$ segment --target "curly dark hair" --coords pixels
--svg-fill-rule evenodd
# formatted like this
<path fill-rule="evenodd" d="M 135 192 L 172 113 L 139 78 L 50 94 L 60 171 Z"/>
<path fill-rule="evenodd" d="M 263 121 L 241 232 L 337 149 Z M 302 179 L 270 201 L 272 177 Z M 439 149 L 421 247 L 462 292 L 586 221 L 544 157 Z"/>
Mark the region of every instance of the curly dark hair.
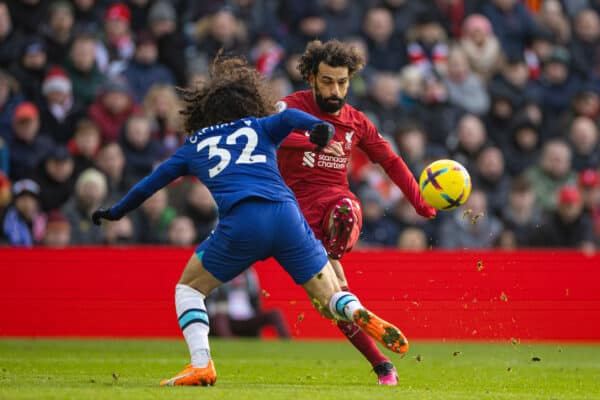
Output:
<path fill-rule="evenodd" d="M 249 65 L 246 59 L 242 57 L 229 57 L 225 58 L 218 54 L 212 63 L 208 80 L 201 82 L 194 88 L 177 88 L 183 99 L 184 107 L 180 112 L 184 117 L 184 130 L 190 135 L 204 127 L 233 121 L 247 116 L 262 117 L 276 113 L 275 105 L 276 101 L 264 79 L 256 69 Z"/>
<path fill-rule="evenodd" d="M 318 40 L 315 40 L 308 43 L 299 63 L 298 68 L 304 80 L 308 81 L 310 75 L 317 74 L 320 63 L 322 62 L 332 67 L 347 67 L 350 77 L 363 68 L 365 62 L 363 58 L 354 47 L 337 40 L 330 40 L 324 43 Z"/>

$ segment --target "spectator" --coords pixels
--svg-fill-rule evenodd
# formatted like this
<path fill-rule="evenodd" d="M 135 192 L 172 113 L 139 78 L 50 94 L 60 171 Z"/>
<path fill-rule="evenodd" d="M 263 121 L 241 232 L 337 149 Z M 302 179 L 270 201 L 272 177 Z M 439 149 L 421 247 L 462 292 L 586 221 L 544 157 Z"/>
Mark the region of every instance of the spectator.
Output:
<path fill-rule="evenodd" d="M 430 143 L 434 143 L 442 146 L 446 146 L 449 133 L 454 130 L 460 118 L 464 112 L 454 105 L 449 102 L 448 90 L 444 83 L 440 80 L 436 78 L 426 79 L 424 92 L 419 105 L 415 111 L 418 120 L 422 122 L 428 135 Z"/>
<path fill-rule="evenodd" d="M 453 104 L 469 112 L 478 115 L 484 115 L 488 110 L 490 103 L 489 95 L 480 79 L 471 69 L 465 52 L 459 47 L 454 47 L 449 54 L 447 62 L 447 72 L 445 76 L 445 81 L 449 94 L 449 101 Z"/>
<path fill-rule="evenodd" d="M 536 202 L 536 196 L 530 181 L 524 176 L 520 176 L 513 179 L 508 196 L 508 200 L 505 206 L 501 210 L 501 216 L 506 229 L 513 233 L 517 246 L 522 247 L 527 246 L 531 235 L 535 229 L 538 229 L 542 219 L 542 213 L 541 209 Z"/>
<path fill-rule="evenodd" d="M 579 88 L 578 81 L 570 74 L 570 57 L 568 52 L 565 48 L 559 47 L 555 47 L 548 59 L 543 61 L 542 76 L 539 82 L 539 91 L 541 98 L 541 103 L 544 114 L 547 117 L 546 124 L 550 126 L 554 126 L 558 124 L 560 114 L 567 110 L 573 97 Z"/>
<path fill-rule="evenodd" d="M 546 29 L 551 32 L 556 39 L 556 44 L 567 45 L 571 39 L 571 28 L 568 16 L 565 14 L 560 0 L 545 0 L 541 9 L 537 15 L 536 18 L 538 29 Z"/>
<path fill-rule="evenodd" d="M 126 174 L 137 181 L 150 173 L 160 158 L 162 151 L 160 144 L 151 138 L 151 130 L 150 121 L 144 116 L 131 116 L 124 125 L 124 133 L 121 143 L 125 157 L 126 163 Z"/>
<path fill-rule="evenodd" d="M 109 76 L 114 76 L 122 72 L 127 61 L 133 57 L 135 46 L 130 24 L 131 20 L 131 13 L 129 8 L 125 3 L 117 2 L 108 7 L 104 15 L 103 27 L 104 35 L 104 45 L 102 58 L 103 60 L 100 64 Z"/>
<path fill-rule="evenodd" d="M 158 50 L 154 38 L 148 32 L 140 32 L 136 38 L 136 49 L 132 60 L 130 60 L 123 73 L 131 89 L 136 102 L 141 103 L 151 87 L 157 84 L 161 84 L 174 85 L 174 77 L 168 69 L 157 61 L 158 57 Z"/>
<path fill-rule="evenodd" d="M 576 118 L 573 122 L 568 132 L 568 140 L 571 146 L 572 152 L 572 166 L 574 170 L 579 171 L 596 168 L 600 165 L 600 140 L 598 127 L 593 120 L 587 117 L 582 116 Z"/>
<path fill-rule="evenodd" d="M 409 112 L 417 109 L 420 101 L 424 94 L 425 84 L 425 80 L 422 71 L 417 66 L 411 65 L 406 65 L 400 72 L 400 104 L 405 111 Z"/>
<path fill-rule="evenodd" d="M 135 235 L 135 228 L 132 220 L 129 216 L 125 216 L 117 221 L 106 221 L 103 225 L 103 234 L 104 244 L 111 245 L 111 246 L 136 243 L 137 239 Z"/>
<path fill-rule="evenodd" d="M 510 100 L 512 106 L 516 109 L 520 108 L 523 104 L 523 100 L 528 99 L 540 99 L 540 90 L 537 84 L 531 81 L 528 67 L 522 55 L 514 57 L 508 57 L 506 62 L 500 70 L 500 73 L 493 78 L 490 84 L 490 90 L 492 96 L 496 93 L 502 93 L 505 98 Z"/>
<path fill-rule="evenodd" d="M 38 104 L 42 103 L 42 82 L 45 76 L 47 67 L 47 56 L 46 47 L 42 40 L 36 37 L 33 37 L 26 40 L 21 50 L 19 57 L 10 69 L 11 74 L 19 83 L 23 96 L 28 100 Z"/>
<path fill-rule="evenodd" d="M 378 3 L 383 7 L 387 9 L 392 13 L 394 25 L 394 32 L 399 33 L 409 31 L 414 25 L 418 17 L 427 9 L 428 4 L 424 2 L 418 2 L 402 0 L 383 0 Z"/>
<path fill-rule="evenodd" d="M 400 232 L 401 232 L 410 227 L 415 227 L 423 230 L 430 243 L 437 243 L 438 234 L 440 221 L 445 217 L 440 215 L 441 219 L 436 218 L 435 220 L 431 221 L 425 220 L 418 215 L 405 196 L 400 199 L 390 206 L 391 215 L 390 216 L 397 226 Z"/>
<path fill-rule="evenodd" d="M 78 121 L 85 116 L 85 109 L 82 103 L 75 99 L 72 92 L 71 82 L 65 70 L 60 67 L 54 67 L 49 69 L 42 86 L 42 93 L 44 96 L 44 100 L 40 107 L 41 119 L 41 127 L 42 131 L 49 133 L 56 143 L 65 144 L 71 139 Z"/>
<path fill-rule="evenodd" d="M 137 215 L 135 215 L 134 224 L 136 231 L 136 235 L 139 243 L 148 244 L 163 244 L 167 243 L 167 234 L 169 225 L 176 216 L 176 210 L 168 204 L 167 189 L 161 189 L 145 201 L 141 206 Z"/>
<path fill-rule="evenodd" d="M 594 246 L 593 239 L 593 233 L 591 220 L 585 211 L 580 191 L 574 186 L 568 185 L 561 188 L 556 194 L 557 199 L 555 201 L 557 205 L 556 209 L 549 211 L 542 222 L 540 227 L 531 238 L 531 245 L 537 247 L 565 247 L 578 248 L 584 250 L 593 250 Z"/>
<path fill-rule="evenodd" d="M 478 14 L 472 14 L 464 20 L 462 28 L 462 36 L 460 40 L 460 45 L 464 52 L 473 70 L 483 82 L 487 82 L 502 66 L 504 59 L 504 55 L 499 42 L 494 35 L 491 25 L 488 19 L 482 15 Z"/>
<path fill-rule="evenodd" d="M 10 203 L 12 199 L 11 194 L 11 183 L 6 174 L 0 170 L 0 218 L 2 218 L 7 207 Z"/>
<path fill-rule="evenodd" d="M 8 145 L 10 158 L 9 175 L 13 181 L 19 180 L 28 177 L 35 169 L 47 154 L 49 149 L 53 146 L 52 140 L 44 135 L 40 134 L 40 125 L 39 112 L 36 106 L 30 102 L 23 102 L 16 107 L 13 118 L 13 135 L 8 141 Z"/>
<path fill-rule="evenodd" d="M 150 89 L 143 102 L 144 113 L 151 122 L 152 137 L 160 141 L 166 154 L 170 154 L 176 150 L 181 144 L 182 140 L 179 136 L 182 130 L 179 112 L 181 105 L 173 86 L 163 85 L 155 85 Z"/>
<path fill-rule="evenodd" d="M 573 59 L 573 65 L 575 72 L 579 74 L 583 79 L 589 79 L 596 73 L 600 61 L 600 57 L 597 50 L 600 43 L 600 18 L 594 10 L 590 9 L 583 9 L 576 15 L 573 25 L 573 30 L 574 36 L 570 44 L 570 49 Z"/>
<path fill-rule="evenodd" d="M 578 187 L 582 195 L 585 211 L 591 218 L 592 224 L 593 226 L 595 244 L 600 245 L 600 173 L 598 170 L 588 169 L 580 172 L 578 176 Z"/>
<path fill-rule="evenodd" d="M 360 242 L 360 247 L 393 247 L 396 243 L 399 232 L 398 226 L 390 219 L 385 217 L 385 212 L 383 200 L 377 191 L 367 187 L 359 191 L 359 195 L 362 205 L 363 218 Z"/>
<path fill-rule="evenodd" d="M 292 9 L 297 8 L 298 12 L 293 15 L 292 27 L 287 38 L 287 47 L 295 51 L 300 49 L 308 42 L 315 39 L 323 37 L 327 34 L 327 20 L 323 17 L 323 13 L 321 8 L 317 1 L 313 0 L 309 0 L 298 3 L 303 5 L 289 7 Z"/>
<path fill-rule="evenodd" d="M 101 5 L 99 1 L 95 0 L 73 0 L 74 13 L 75 17 L 75 26 L 74 30 L 77 32 L 96 32 L 101 28 L 100 21 L 102 20 Z"/>
<path fill-rule="evenodd" d="M 136 181 L 125 174 L 125 157 L 121 146 L 116 142 L 109 142 L 100 147 L 96 159 L 96 167 L 106 176 L 107 180 L 108 190 L 107 199 L 111 202 L 124 196 L 130 188 Z"/>
<path fill-rule="evenodd" d="M 272 77 L 281 60 L 283 59 L 284 53 L 284 49 L 275 40 L 275 39 L 269 36 L 264 35 L 256 39 L 255 43 L 250 50 L 250 57 L 258 71 L 268 79 Z"/>
<path fill-rule="evenodd" d="M 325 20 L 326 30 L 323 39 L 327 40 L 332 39 L 346 39 L 360 34 L 360 30 L 355 21 L 359 21 L 364 13 L 363 5 L 358 2 L 347 0 L 325 0 L 322 13 Z"/>
<path fill-rule="evenodd" d="M 17 59 L 22 43 L 23 39 L 20 33 L 16 30 L 6 1 L 0 1 L 0 68 L 5 69 L 11 65 L 13 61 Z"/>
<path fill-rule="evenodd" d="M 75 195 L 62 207 L 62 211 L 69 221 L 71 228 L 71 245 L 86 245 L 103 244 L 103 239 L 101 227 L 92 224 L 91 218 L 91 214 L 102 205 L 106 201 L 107 189 L 106 177 L 96 169 L 91 168 L 82 172 L 76 181 L 75 186 Z"/>
<path fill-rule="evenodd" d="M 421 228 L 415 227 L 407 227 L 402 230 L 397 239 L 397 248 L 402 251 L 417 252 L 425 251 L 428 247 L 428 243 L 427 238 L 425 232 Z"/>
<path fill-rule="evenodd" d="M 169 188 L 169 195 L 170 199 L 169 204 L 171 204 L 177 209 L 179 214 L 187 216 L 191 218 L 195 226 L 197 241 L 202 241 L 209 235 L 216 225 L 218 216 L 218 212 L 216 204 L 212 196 L 205 185 L 198 181 L 190 179 L 187 179 L 182 182 Z"/>
<path fill-rule="evenodd" d="M 129 9 L 131 18 L 130 19 L 130 27 L 133 33 L 137 34 L 145 29 L 147 24 L 147 19 L 150 8 L 153 2 L 152 0 L 131 0 L 127 2 Z"/>
<path fill-rule="evenodd" d="M 72 139 L 68 144 L 69 151 L 73 156 L 75 166 L 74 167 L 74 176 L 78 176 L 84 170 L 93 167 L 101 142 L 100 132 L 98 127 L 90 120 L 86 118 L 82 118 L 76 125 L 74 135 Z"/>
<path fill-rule="evenodd" d="M 522 117 L 516 119 L 513 125 L 510 129 L 510 139 L 505 147 L 506 165 L 509 175 L 513 177 L 518 176 L 534 165 L 539 155 L 539 150 L 541 146 L 540 136 L 538 131 L 539 126 L 534 123 L 527 117 Z"/>
<path fill-rule="evenodd" d="M 404 113 L 400 103 L 400 83 L 396 76 L 386 73 L 377 73 L 374 77 L 373 83 L 369 91 L 369 95 L 363 102 L 361 109 L 373 123 L 378 130 L 384 134 L 390 135 L 397 129 L 399 121 Z"/>
<path fill-rule="evenodd" d="M 40 192 L 39 197 L 41 209 L 45 212 L 61 208 L 69 199 L 73 195 L 73 191 L 76 178 L 74 174 L 74 162 L 72 157 L 65 146 L 60 145 L 53 148 L 33 176 L 33 179 L 40 185 Z"/>
<path fill-rule="evenodd" d="M 226 54 L 234 51 L 239 54 L 245 54 L 247 44 L 247 33 L 241 23 L 229 9 L 223 8 L 211 15 L 200 20 L 195 24 L 193 35 L 197 48 L 198 52 L 204 55 L 209 59 L 213 59 L 221 47 Z"/>
<path fill-rule="evenodd" d="M 158 49 L 158 62 L 168 67 L 173 74 L 178 86 L 186 86 L 188 73 L 186 63 L 181 61 L 185 59 L 185 38 L 178 28 L 177 23 L 177 16 L 174 8 L 170 2 L 161 0 L 154 3 L 149 10 L 148 15 L 148 27 L 151 33 L 156 40 Z"/>
<path fill-rule="evenodd" d="M 443 74 L 446 72 L 446 66 L 448 55 L 448 46 L 446 33 L 440 22 L 439 17 L 435 12 L 429 10 L 420 12 L 413 28 L 407 32 L 406 39 L 408 43 L 407 51 L 409 63 L 418 66 L 423 72 L 426 77 L 430 77 L 433 72 Z"/>
<path fill-rule="evenodd" d="M 540 158 L 537 164 L 525 171 L 526 175 L 533 185 L 537 200 L 544 210 L 554 210 L 556 206 L 557 195 L 558 189 L 566 185 L 575 183 L 575 174 L 571 167 L 572 153 L 569 147 L 564 141 L 557 139 L 553 139 L 544 144 Z"/>
<path fill-rule="evenodd" d="M 427 135 L 419 123 L 411 121 L 404 121 L 399 127 L 394 134 L 394 144 L 398 150 L 398 154 L 401 154 L 403 159 L 413 174 L 417 179 L 427 164 L 426 161 L 427 152 L 437 146 L 427 144 Z"/>
<path fill-rule="evenodd" d="M 40 212 L 39 201 L 39 186 L 34 181 L 27 179 L 15 181 L 13 188 L 13 204 L 6 211 L 1 222 L 1 241 L 13 246 L 25 246 L 30 247 L 40 242 L 43 236 L 45 227 L 45 216 Z"/>
<path fill-rule="evenodd" d="M 7 2 L 10 8 L 10 13 L 13 18 L 15 27 L 19 27 L 25 35 L 37 34 L 39 28 L 43 23 L 47 15 L 46 9 L 47 11 L 48 1 L 32 0 L 15 0 Z"/>
<path fill-rule="evenodd" d="M 276 309 L 266 311 L 262 309 L 260 302 L 262 292 L 254 269 L 250 268 L 229 282 L 214 290 L 206 300 L 207 309 L 211 323 L 211 333 L 216 336 L 223 337 L 232 337 L 236 336 L 249 337 L 258 337 L 263 327 L 272 326 L 276 329 L 279 338 L 287 339 L 291 337 L 287 326 L 280 311 Z"/>
<path fill-rule="evenodd" d="M 561 116 L 560 122 L 556 128 L 558 131 L 557 136 L 559 136 L 568 130 L 574 119 L 580 116 L 586 117 L 596 121 L 600 116 L 600 87 L 593 83 L 589 82 L 580 86 L 580 87 L 573 98 L 571 104 L 571 108 Z"/>
<path fill-rule="evenodd" d="M 491 0 L 484 5 L 482 9 L 483 13 L 490 21 L 494 31 L 508 57 L 514 57 L 521 56 L 525 48 L 525 43 L 529 42 L 537 28 L 535 21 L 525 6 L 516 0 Z"/>
<path fill-rule="evenodd" d="M 75 99 L 86 106 L 93 102 L 105 78 L 96 61 L 96 39 L 90 34 L 78 34 L 74 39 L 71 45 L 68 58 L 65 62 L 65 66 L 72 84 L 72 88 Z"/>
<path fill-rule="evenodd" d="M 510 179 L 508 175 L 505 171 L 505 162 L 503 153 L 498 147 L 492 146 L 487 146 L 482 149 L 476 160 L 476 169 L 472 172 L 473 178 L 473 185 L 479 188 L 485 192 L 488 199 L 488 205 L 490 212 L 499 217 L 507 202 L 510 185 Z"/>
<path fill-rule="evenodd" d="M 60 248 L 67 247 L 71 241 L 71 227 L 67 218 L 58 210 L 54 210 L 48 213 L 46 228 L 42 243 L 45 247 Z"/>
<path fill-rule="evenodd" d="M 7 140 L 10 138 L 12 129 L 12 124 L 14 112 L 18 104 L 22 102 L 23 99 L 18 90 L 18 84 L 14 78 L 6 71 L 0 68 L 0 138 Z M 0 11 L 1 9 L 1 2 L 0 4 Z"/>
<path fill-rule="evenodd" d="M 402 38 L 394 34 L 394 28 L 392 15 L 388 9 L 381 7 L 375 7 L 368 10 L 363 18 L 362 29 L 362 33 L 367 44 L 369 51 L 368 57 L 370 66 L 375 70 L 380 71 L 397 72 L 406 62 L 406 57 Z"/>
<path fill-rule="evenodd" d="M 101 92 L 88 110 L 88 114 L 91 120 L 99 126 L 103 142 L 114 141 L 118 139 L 125 123 L 132 115 L 140 113 L 140 109 L 131 95 L 130 89 L 124 79 L 114 78 L 104 84 Z"/>
<path fill-rule="evenodd" d="M 451 158 L 459 162 L 469 170 L 474 170 L 475 166 L 475 162 L 480 152 L 488 142 L 486 129 L 482 121 L 476 116 L 471 114 L 467 114 L 459 119 L 456 130 L 448 140 L 448 146 L 451 150 Z"/>
<path fill-rule="evenodd" d="M 176 216 L 171 222 L 168 227 L 167 238 L 169 244 L 177 246 L 193 246 L 196 242 L 196 231 L 193 220 L 189 217 L 185 216 Z"/>
<path fill-rule="evenodd" d="M 486 128 L 491 141 L 506 151 L 511 140 L 510 130 L 515 121 L 516 105 L 517 101 L 507 89 L 499 85 L 490 87 L 488 91 L 490 95 L 490 108 L 484 119 Z"/>
<path fill-rule="evenodd" d="M 61 64 L 65 59 L 68 53 L 69 46 L 74 34 L 74 11 L 71 3 L 65 0 L 56 0 L 50 4 L 48 9 L 47 24 L 43 24 L 40 29 L 43 37 L 48 49 L 48 60 L 50 65 L 55 64 Z"/>
<path fill-rule="evenodd" d="M 459 210 L 453 212 L 451 216 L 442 222 L 440 229 L 440 236 L 439 243 L 440 247 L 450 249 L 456 249 L 491 248 L 498 238 L 503 229 L 503 225 L 501 221 L 489 213 L 488 204 L 488 200 L 485 192 L 474 187 L 463 208 L 471 212 L 463 213 Z"/>

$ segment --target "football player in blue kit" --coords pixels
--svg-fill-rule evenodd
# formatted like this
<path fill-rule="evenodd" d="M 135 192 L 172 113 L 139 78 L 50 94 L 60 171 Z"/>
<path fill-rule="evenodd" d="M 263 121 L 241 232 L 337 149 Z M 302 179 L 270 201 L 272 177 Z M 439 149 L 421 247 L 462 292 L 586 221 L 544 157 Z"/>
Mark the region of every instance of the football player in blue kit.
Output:
<path fill-rule="evenodd" d="M 341 290 L 324 248 L 316 238 L 302 215 L 294 196 L 277 170 L 276 149 L 288 133 L 295 129 L 306 130 L 312 143 L 319 147 L 325 147 L 333 136 L 333 126 L 301 111 L 291 108 L 275 115 L 274 100 L 260 74 L 243 59 L 234 57 L 216 59 L 212 65 L 210 79 L 196 88 L 181 90 L 185 106 L 182 111 L 185 128 L 189 135 L 181 148 L 138 183 L 114 207 L 97 209 L 92 216 L 93 222 L 99 225 L 102 219 L 117 220 L 136 208 L 155 192 L 180 176 L 194 175 L 208 187 L 218 205 L 220 221 L 211 235 L 197 247 L 187 264 L 175 289 L 175 303 L 178 320 L 191 355 L 191 364 L 174 377 L 160 382 L 161 386 L 184 385 L 214 385 L 217 375 L 210 354 L 208 338 L 209 324 L 204 299 L 213 289 L 230 280 L 259 260 L 274 257 L 296 283 L 301 285 L 322 315 L 328 318 L 353 321 L 390 350 L 401 353 L 408 349 L 408 342 L 397 328 L 364 308 L 354 294 Z"/>

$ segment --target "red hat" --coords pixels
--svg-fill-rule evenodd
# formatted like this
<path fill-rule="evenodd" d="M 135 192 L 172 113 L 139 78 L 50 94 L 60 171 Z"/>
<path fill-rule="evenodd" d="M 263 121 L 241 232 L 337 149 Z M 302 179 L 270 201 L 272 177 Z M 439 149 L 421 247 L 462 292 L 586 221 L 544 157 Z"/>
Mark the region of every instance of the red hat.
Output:
<path fill-rule="evenodd" d="M 558 195 L 558 204 L 575 204 L 581 202 L 581 195 L 579 190 L 574 186 L 564 186 L 559 190 Z"/>
<path fill-rule="evenodd" d="M 37 107 L 31 102 L 21 102 L 16 108 L 13 117 L 13 121 L 19 121 L 29 119 L 36 119 L 40 116 Z"/>
<path fill-rule="evenodd" d="M 54 91 L 58 91 L 64 93 L 70 93 L 72 88 L 70 80 L 66 72 L 63 68 L 59 67 L 52 67 L 48 72 L 45 77 L 43 82 L 42 89 L 43 94 L 46 95 L 50 92 Z"/>
<path fill-rule="evenodd" d="M 105 20 L 121 20 L 126 22 L 130 22 L 130 11 L 128 7 L 123 3 L 115 3 L 106 10 L 105 16 Z"/>
<path fill-rule="evenodd" d="M 591 188 L 600 186 L 600 174 L 598 171 L 591 169 L 585 169 L 587 170 L 582 170 L 579 174 L 578 178 L 578 182 L 581 187 L 587 188 Z"/>

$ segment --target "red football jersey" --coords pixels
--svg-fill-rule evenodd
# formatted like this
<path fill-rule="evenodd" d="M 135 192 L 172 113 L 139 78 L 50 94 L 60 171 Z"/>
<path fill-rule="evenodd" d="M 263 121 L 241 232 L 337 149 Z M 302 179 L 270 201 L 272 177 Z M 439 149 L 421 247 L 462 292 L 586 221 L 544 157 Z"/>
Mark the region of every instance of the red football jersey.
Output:
<path fill-rule="evenodd" d="M 322 112 L 315 101 L 311 89 L 294 93 L 281 100 L 278 104 L 279 109 L 292 108 L 300 109 L 334 125 L 335 129 L 334 141 L 341 142 L 345 153 L 341 158 L 314 151 L 315 145 L 309 142 L 309 132 L 293 131 L 282 143 L 278 151 L 278 163 L 279 169 L 286 183 L 293 191 L 300 202 L 304 212 L 303 200 L 316 194 L 328 196 L 334 193 L 349 192 L 347 175 L 348 165 L 353 148 L 356 146 L 362 150 L 372 162 L 380 164 L 395 184 L 399 186 L 405 195 L 421 215 L 428 217 L 435 215 L 435 211 L 425 203 L 414 177 L 402 159 L 398 156 L 365 115 L 348 104 L 344 105 L 337 116 Z"/>
<path fill-rule="evenodd" d="M 314 152 L 315 145 L 309 142 L 308 132 L 295 131 L 283 141 L 278 151 L 278 159 L 279 169 L 287 185 L 299 196 L 308 192 L 313 192 L 319 188 L 327 187 L 348 188 L 347 170 L 353 147 L 357 146 L 364 151 L 372 162 L 379 163 L 391 157 L 397 157 L 390 146 L 364 114 L 347 104 L 343 106 L 339 115 L 335 116 L 321 111 L 315 101 L 311 91 L 307 90 L 294 93 L 286 97 L 277 105 L 282 108 L 297 108 L 333 124 L 335 128 L 334 141 L 342 142 L 345 155 L 340 157 Z"/>

